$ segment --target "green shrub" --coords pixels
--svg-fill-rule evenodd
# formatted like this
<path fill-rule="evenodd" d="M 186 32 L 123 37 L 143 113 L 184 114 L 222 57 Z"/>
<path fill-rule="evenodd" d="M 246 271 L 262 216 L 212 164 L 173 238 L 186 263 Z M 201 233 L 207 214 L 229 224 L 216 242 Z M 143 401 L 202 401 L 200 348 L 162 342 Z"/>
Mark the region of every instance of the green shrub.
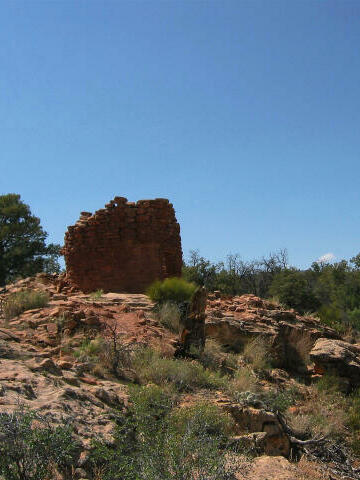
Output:
<path fill-rule="evenodd" d="M 273 297 L 277 297 L 281 303 L 293 308 L 302 314 L 306 311 L 315 311 L 320 305 L 318 299 L 314 293 L 312 284 L 307 275 L 306 272 L 298 270 L 294 268 L 287 268 L 275 274 L 268 293 Z"/>
<path fill-rule="evenodd" d="M 90 295 L 89 295 L 91 299 L 96 300 L 102 299 L 101 298 L 104 292 L 102 289 L 99 289 L 94 292 L 90 293 Z"/>
<path fill-rule="evenodd" d="M 17 316 L 27 310 L 39 308 L 46 306 L 49 300 L 49 295 L 45 292 L 40 292 L 32 290 L 24 290 L 9 295 L 6 300 L 3 306 L 3 312 L 6 320 L 8 320 Z"/>
<path fill-rule="evenodd" d="M 329 305 L 323 305 L 318 309 L 318 314 L 322 322 L 330 327 L 334 329 L 341 334 L 345 333 L 346 329 L 346 325 L 343 323 L 342 312 L 336 305 L 331 304 Z"/>
<path fill-rule="evenodd" d="M 155 352 L 147 348 L 137 350 L 134 356 L 132 364 L 139 382 L 143 384 L 150 382 L 160 385 L 167 385 L 171 384 L 179 391 L 192 391 L 197 388 L 205 388 L 214 389 L 221 388 L 227 381 L 216 372 L 211 372 L 195 361 L 170 358 L 162 358 Z"/>
<path fill-rule="evenodd" d="M 170 412 L 177 402 L 177 396 L 170 388 L 163 388 L 157 385 L 147 385 L 141 387 L 133 386 L 130 390 L 131 405 L 129 409 L 130 415 L 132 415 L 139 431 L 139 428 L 142 435 L 152 435 L 161 422 Z"/>
<path fill-rule="evenodd" d="M 158 315 L 159 321 L 163 326 L 174 333 L 180 333 L 180 311 L 178 306 L 174 302 L 166 301 L 160 306 Z"/>
<path fill-rule="evenodd" d="M 318 381 L 316 385 L 317 389 L 319 392 L 323 392 L 327 394 L 338 394 L 341 390 L 341 383 L 339 378 L 337 375 L 329 373 L 325 373 Z"/>
<path fill-rule="evenodd" d="M 102 480 L 226 480 L 231 478 L 228 458 L 221 449 L 221 442 L 227 432 L 227 419 L 216 408 L 201 405 L 190 407 L 189 411 L 178 409 L 172 410 L 174 400 L 172 394 L 156 386 L 151 385 L 130 390 L 130 407 L 128 415 L 120 415 L 117 420 L 114 445 L 110 447 L 102 442 L 96 442 L 90 460 L 96 470 L 100 470 Z"/>
<path fill-rule="evenodd" d="M 75 357 L 82 361 L 87 361 L 91 359 L 96 359 L 104 348 L 105 340 L 101 337 L 97 337 L 94 339 L 86 338 L 77 349 L 75 349 L 73 353 Z"/>
<path fill-rule="evenodd" d="M 185 408 L 178 408 L 171 414 L 169 422 L 174 430 L 181 435 L 185 435 L 187 431 L 191 430 L 196 436 L 209 436 L 224 440 L 226 439 L 234 426 L 234 423 L 232 417 L 217 406 L 218 405 L 200 402 Z"/>
<path fill-rule="evenodd" d="M 132 386 L 129 391 L 129 407 L 126 414 L 118 414 L 116 421 L 116 426 L 114 434 L 114 445 L 110 447 L 102 441 L 94 441 L 90 461 L 93 465 L 95 471 L 101 470 L 101 480 L 137 480 L 141 478 L 152 478 L 138 476 L 141 470 L 145 467 L 144 463 L 149 461 L 148 452 L 156 446 L 159 450 L 154 457 L 153 461 L 157 461 L 162 448 L 159 444 L 160 435 L 165 431 L 166 417 L 176 403 L 176 398 L 172 392 L 155 385 L 140 386 Z"/>
<path fill-rule="evenodd" d="M 33 411 L 21 408 L 12 413 L 0 413 L 0 477 L 6 480 L 46 480 L 54 473 L 54 469 L 63 470 L 70 469 L 78 452 L 78 446 L 73 439 L 70 427 L 63 425 L 56 427 L 51 426 L 45 418 Z"/>
<path fill-rule="evenodd" d="M 186 301 L 190 301 L 196 289 L 196 285 L 185 280 L 181 278 L 173 277 L 175 278 L 168 278 L 163 281 L 156 281 L 147 289 L 146 293 L 150 298 L 154 302 L 159 303 L 163 303 L 169 301 L 180 303 Z"/>
<path fill-rule="evenodd" d="M 272 390 L 268 392 L 261 395 L 261 399 L 266 407 L 270 410 L 274 412 L 278 411 L 282 413 L 286 412 L 289 407 L 294 405 L 299 398 L 300 394 L 297 388 L 291 387 L 286 390 L 282 391 L 278 391 Z"/>
<path fill-rule="evenodd" d="M 360 308 L 357 308 L 353 310 L 348 312 L 349 324 L 352 328 L 358 331 L 360 331 Z"/>
<path fill-rule="evenodd" d="M 237 369 L 238 365 L 238 357 L 234 354 L 225 352 L 220 344 L 216 340 L 211 338 L 207 338 L 203 352 L 197 349 L 194 349 L 193 345 L 190 349 L 190 352 L 204 367 L 213 371 L 220 372 L 226 374 L 234 375 Z"/>

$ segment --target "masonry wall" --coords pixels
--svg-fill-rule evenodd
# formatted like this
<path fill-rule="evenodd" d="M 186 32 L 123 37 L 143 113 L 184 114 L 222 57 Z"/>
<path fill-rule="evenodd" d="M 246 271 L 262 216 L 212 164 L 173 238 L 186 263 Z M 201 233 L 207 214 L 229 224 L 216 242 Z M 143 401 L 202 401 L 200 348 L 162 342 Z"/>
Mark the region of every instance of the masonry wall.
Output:
<path fill-rule="evenodd" d="M 79 221 L 73 226 L 68 227 L 65 237 L 65 242 L 63 250 L 66 264 L 67 280 L 74 286 L 85 292 L 91 292 L 101 288 L 106 292 L 118 292 L 141 293 L 155 280 L 181 275 L 182 261 L 182 254 L 180 232 L 180 227 L 176 220 L 175 213 L 172 205 L 167 199 L 143 200 L 133 203 L 122 197 L 116 197 L 104 208 L 94 213 L 82 212 Z"/>

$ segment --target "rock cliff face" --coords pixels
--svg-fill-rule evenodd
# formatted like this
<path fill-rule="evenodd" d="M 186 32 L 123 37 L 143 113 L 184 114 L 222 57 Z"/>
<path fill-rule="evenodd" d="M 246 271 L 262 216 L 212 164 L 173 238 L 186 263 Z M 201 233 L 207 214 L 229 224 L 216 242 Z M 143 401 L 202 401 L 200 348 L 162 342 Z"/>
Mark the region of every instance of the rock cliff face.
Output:
<path fill-rule="evenodd" d="M 103 208 L 94 213 L 82 212 L 79 221 L 73 226 L 68 227 L 65 237 L 64 253 L 67 272 L 67 281 L 73 286 L 85 292 L 89 292 L 101 289 L 105 291 L 135 293 L 142 293 L 154 280 L 181 275 L 182 255 L 180 232 L 180 227 L 176 220 L 175 213 L 172 205 L 167 199 L 143 200 L 133 203 L 122 197 L 117 197 Z"/>
<path fill-rule="evenodd" d="M 289 310 L 270 302 L 250 294 L 229 298 L 216 298 L 216 295 L 210 293 L 206 311 L 206 323 L 205 328 L 206 336 L 216 338 L 222 345 L 226 345 L 237 351 L 242 351 L 243 347 L 252 339 L 258 337 L 264 338 L 271 347 L 273 358 L 279 366 L 293 370 L 302 370 L 304 361 L 313 347 L 316 340 L 322 337 L 332 339 L 338 339 L 339 335 L 336 331 L 324 325 L 316 318 L 309 316 L 301 316 L 293 310 Z"/>

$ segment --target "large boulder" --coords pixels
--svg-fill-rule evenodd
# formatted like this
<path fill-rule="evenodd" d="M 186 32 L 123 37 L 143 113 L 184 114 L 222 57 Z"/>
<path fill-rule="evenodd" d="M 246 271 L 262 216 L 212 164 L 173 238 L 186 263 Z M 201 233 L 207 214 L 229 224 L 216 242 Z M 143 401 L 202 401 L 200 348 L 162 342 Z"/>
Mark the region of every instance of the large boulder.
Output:
<path fill-rule="evenodd" d="M 352 386 L 360 385 L 360 345 L 352 344 L 341 340 L 328 338 L 319 338 L 310 352 L 310 359 L 315 363 L 315 371 L 322 373 L 334 373 L 340 377 L 344 377 L 348 379 Z"/>

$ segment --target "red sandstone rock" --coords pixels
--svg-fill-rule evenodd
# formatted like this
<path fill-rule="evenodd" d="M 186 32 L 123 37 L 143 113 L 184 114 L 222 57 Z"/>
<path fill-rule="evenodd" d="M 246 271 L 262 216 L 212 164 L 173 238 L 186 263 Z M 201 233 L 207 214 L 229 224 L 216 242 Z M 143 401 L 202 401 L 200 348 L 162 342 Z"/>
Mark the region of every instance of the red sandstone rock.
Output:
<path fill-rule="evenodd" d="M 46 326 L 48 333 L 52 336 L 57 334 L 58 332 L 58 327 L 56 323 L 50 323 L 46 325 Z"/>
<path fill-rule="evenodd" d="M 339 377 L 347 378 L 353 386 L 360 386 L 360 346 L 356 344 L 351 344 L 343 340 L 326 338 L 319 338 L 310 352 L 310 359 L 315 363 L 314 372 L 317 374 L 322 374 L 326 372 L 335 374 Z"/>
<path fill-rule="evenodd" d="M 68 361 L 62 360 L 58 362 L 57 361 L 57 366 L 62 369 L 66 370 L 70 370 L 73 366 L 73 363 Z"/>
<path fill-rule="evenodd" d="M 292 310 L 286 310 L 268 301 L 249 294 L 229 299 L 214 299 L 215 295 L 210 293 L 206 311 L 206 322 L 205 326 L 206 336 L 217 339 L 221 344 L 229 346 L 240 352 L 250 340 L 261 335 L 271 347 L 273 357 L 279 366 L 296 370 L 304 368 L 301 361 L 312 349 L 317 339 L 321 338 L 328 339 L 338 339 L 339 336 L 336 331 L 322 324 L 318 319 L 308 316 L 300 316 Z M 313 361 L 318 364 L 322 363 L 315 360 L 315 351 Z"/>
<path fill-rule="evenodd" d="M 144 291 L 154 280 L 181 275 L 182 259 L 180 228 L 177 222 L 172 204 L 166 199 L 144 200 L 134 203 L 120 197 L 116 197 L 104 209 L 98 210 L 93 216 L 86 212 L 82 212 L 80 219 L 74 226 L 69 226 L 65 236 L 65 245 L 63 249 L 67 270 L 67 280 L 73 288 L 88 292 L 102 289 L 106 292 L 120 292 L 139 293 Z"/>
<path fill-rule="evenodd" d="M 98 380 L 96 378 L 88 376 L 84 376 L 79 378 L 81 381 L 90 385 L 96 385 L 98 384 Z"/>

